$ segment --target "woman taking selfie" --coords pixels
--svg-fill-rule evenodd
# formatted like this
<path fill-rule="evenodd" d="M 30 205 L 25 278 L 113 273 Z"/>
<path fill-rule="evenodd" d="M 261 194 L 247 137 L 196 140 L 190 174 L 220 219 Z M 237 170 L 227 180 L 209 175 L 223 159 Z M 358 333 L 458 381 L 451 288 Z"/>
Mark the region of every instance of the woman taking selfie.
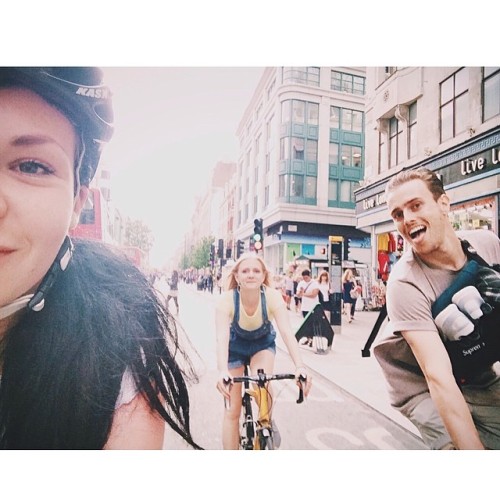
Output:
<path fill-rule="evenodd" d="M 175 328 L 145 276 L 124 258 L 96 242 L 71 240 L 67 234 L 74 227 L 87 197 L 88 187 L 98 165 L 102 144 L 110 139 L 113 131 L 111 93 L 102 82 L 102 72 L 96 68 L 13 68 L 0 68 L 0 252 L 0 449 L 99 449 L 106 448 L 139 449 L 162 448 L 165 422 L 195 448 L 189 426 L 189 399 L 184 375 L 173 355 L 177 342 Z"/>

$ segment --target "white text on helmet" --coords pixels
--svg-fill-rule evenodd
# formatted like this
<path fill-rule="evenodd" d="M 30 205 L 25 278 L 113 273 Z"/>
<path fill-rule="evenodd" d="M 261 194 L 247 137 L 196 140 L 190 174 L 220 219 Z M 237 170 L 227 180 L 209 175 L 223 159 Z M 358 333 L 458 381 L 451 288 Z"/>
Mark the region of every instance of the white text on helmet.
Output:
<path fill-rule="evenodd" d="M 109 93 L 107 88 L 99 88 L 79 87 L 77 91 L 76 90 L 76 94 L 82 95 L 99 99 L 106 99 L 109 97 Z"/>

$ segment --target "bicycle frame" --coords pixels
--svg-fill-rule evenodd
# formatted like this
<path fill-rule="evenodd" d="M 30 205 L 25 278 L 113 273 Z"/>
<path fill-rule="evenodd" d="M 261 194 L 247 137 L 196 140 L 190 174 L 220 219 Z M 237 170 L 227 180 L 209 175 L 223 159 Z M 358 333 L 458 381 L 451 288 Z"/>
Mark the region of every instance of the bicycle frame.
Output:
<path fill-rule="evenodd" d="M 258 370 L 257 376 L 249 376 L 249 368 L 246 364 L 245 369 L 244 376 L 232 378 L 234 382 L 242 382 L 243 386 L 242 405 L 244 410 L 243 431 L 240 437 L 240 444 L 243 449 L 252 449 L 256 450 L 267 449 L 274 449 L 267 385 L 271 380 L 294 379 L 295 374 L 284 374 L 266 375 L 262 369 Z M 253 416 L 252 399 L 256 402 L 258 409 L 258 414 L 256 422 Z M 303 402 L 303 391 L 300 387 L 298 403 Z M 254 382 L 254 388 L 250 388 L 250 382 Z"/>

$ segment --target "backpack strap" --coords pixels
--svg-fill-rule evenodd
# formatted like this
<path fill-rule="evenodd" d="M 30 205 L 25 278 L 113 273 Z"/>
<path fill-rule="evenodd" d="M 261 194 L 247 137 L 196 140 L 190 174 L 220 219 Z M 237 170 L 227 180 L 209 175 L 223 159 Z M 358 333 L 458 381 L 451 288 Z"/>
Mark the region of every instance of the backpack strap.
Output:
<path fill-rule="evenodd" d="M 387 316 L 387 308 L 385 303 L 380 310 L 379 314 L 365 345 L 361 352 L 363 357 L 370 357 L 371 353 L 370 354 L 370 349 L 379 331 L 382 324 Z"/>
<path fill-rule="evenodd" d="M 459 239 L 463 250 L 469 260 L 473 260 L 477 262 L 479 265 L 491 268 L 494 266 L 489 265 L 477 252 L 473 246 L 466 240 Z"/>
<path fill-rule="evenodd" d="M 261 286 L 261 303 L 262 313 L 263 323 L 267 323 L 268 322 L 267 305 L 266 300 L 265 291 L 263 286 Z"/>
<path fill-rule="evenodd" d="M 234 312 L 233 319 L 232 323 L 238 323 L 239 319 L 239 293 L 236 287 L 233 291 L 234 308 Z"/>

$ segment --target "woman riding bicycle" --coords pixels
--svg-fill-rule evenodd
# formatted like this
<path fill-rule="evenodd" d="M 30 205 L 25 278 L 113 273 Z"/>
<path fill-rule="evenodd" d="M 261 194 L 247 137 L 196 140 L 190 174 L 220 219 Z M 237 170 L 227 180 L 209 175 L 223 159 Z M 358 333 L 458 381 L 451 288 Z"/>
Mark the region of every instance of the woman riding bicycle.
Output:
<path fill-rule="evenodd" d="M 68 233 L 77 223 L 88 194 L 88 187 L 98 165 L 102 144 L 109 140 L 113 132 L 111 94 L 102 81 L 102 71 L 96 68 L 11 68 L 0 68 L 0 269 L 0 449 L 40 449 L 163 448 L 165 421 L 195 448 L 189 427 L 189 403 L 185 375 L 174 358 L 177 346 L 175 327 L 144 274 L 125 258 L 96 242 L 71 240 Z"/>
<path fill-rule="evenodd" d="M 217 388 L 230 403 L 224 412 L 222 441 L 224 449 L 239 449 L 239 422 L 241 410 L 241 384 L 227 384 L 233 377 L 243 375 L 245 364 L 249 364 L 253 374 L 260 368 L 266 373 L 273 373 L 276 348 L 275 338 L 276 334 L 271 322 L 274 320 L 296 368 L 297 385 L 302 383 L 297 379 L 304 374 L 307 378 L 303 388 L 305 397 L 309 392 L 311 385 L 311 379 L 302 363 L 297 343 L 293 334 L 285 303 L 280 292 L 271 287 L 270 274 L 263 259 L 255 253 L 242 254 L 228 276 L 228 291 L 223 292 L 218 300 L 216 308 L 217 362 L 220 374 L 217 383 Z"/>

